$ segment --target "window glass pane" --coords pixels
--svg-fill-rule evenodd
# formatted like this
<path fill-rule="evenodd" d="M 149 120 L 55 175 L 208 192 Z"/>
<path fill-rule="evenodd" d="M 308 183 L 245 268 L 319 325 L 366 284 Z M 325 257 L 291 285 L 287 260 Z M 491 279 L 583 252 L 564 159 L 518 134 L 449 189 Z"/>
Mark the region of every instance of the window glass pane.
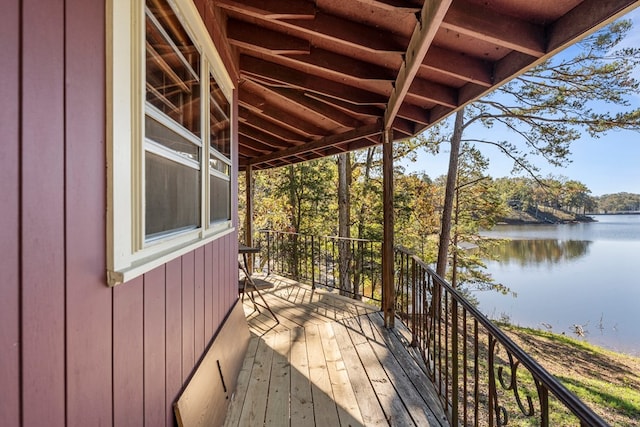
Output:
<path fill-rule="evenodd" d="M 145 176 L 146 180 L 145 195 L 145 234 L 147 239 L 169 232 L 193 228 L 197 228 L 200 222 L 200 171 L 175 162 L 150 152 L 145 152 Z"/>
<path fill-rule="evenodd" d="M 146 115 L 145 124 L 145 137 L 166 147 L 174 151 L 179 155 L 197 162 L 200 162 L 200 148 L 196 145 L 156 120 Z"/>
<path fill-rule="evenodd" d="M 230 168 L 229 164 L 224 161 L 223 161 L 212 155 L 211 154 L 209 164 L 210 168 L 218 171 L 226 175 L 230 175 Z"/>
<path fill-rule="evenodd" d="M 146 100 L 195 135 L 200 136 L 200 55 L 187 33 L 166 0 L 147 1 L 146 26 Z"/>
<path fill-rule="evenodd" d="M 212 175 L 210 175 L 210 189 L 211 193 L 210 200 L 210 222 L 230 220 L 230 181 L 226 179 Z"/>
<path fill-rule="evenodd" d="M 231 155 L 230 150 L 230 105 L 227 99 L 222 92 L 220 87 L 213 77 L 210 76 L 210 144 L 212 148 L 230 159 Z"/>

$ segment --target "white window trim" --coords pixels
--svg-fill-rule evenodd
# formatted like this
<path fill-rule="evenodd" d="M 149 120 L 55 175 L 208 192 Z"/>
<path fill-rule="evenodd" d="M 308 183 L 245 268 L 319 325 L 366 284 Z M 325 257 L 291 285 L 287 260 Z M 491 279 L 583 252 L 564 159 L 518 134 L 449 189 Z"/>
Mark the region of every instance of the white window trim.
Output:
<path fill-rule="evenodd" d="M 145 102 L 144 62 L 145 16 L 145 0 L 106 0 L 107 100 L 106 110 L 107 120 L 107 279 L 109 287 L 126 282 L 171 260 L 234 231 L 231 221 L 209 223 L 209 127 L 206 101 L 208 96 L 202 97 L 202 119 L 201 165 L 201 223 L 199 228 L 183 232 L 175 233 L 146 241 L 144 237 L 144 181 L 143 164 L 145 149 L 150 143 L 144 139 L 144 121 L 150 107 Z M 194 43 L 201 51 L 201 82 L 203 94 L 209 94 L 209 75 L 213 76 L 228 100 L 232 103 L 234 86 L 195 6 L 191 0 L 166 0 L 176 12 L 185 28 L 191 35 Z M 234 121 L 230 119 L 232 136 Z M 154 145 L 153 149 L 162 149 Z"/>

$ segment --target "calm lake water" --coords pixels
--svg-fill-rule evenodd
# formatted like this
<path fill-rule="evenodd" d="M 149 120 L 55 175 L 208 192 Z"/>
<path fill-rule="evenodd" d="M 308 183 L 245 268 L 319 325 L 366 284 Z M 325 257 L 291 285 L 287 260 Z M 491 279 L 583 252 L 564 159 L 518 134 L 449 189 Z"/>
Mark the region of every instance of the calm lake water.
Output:
<path fill-rule="evenodd" d="M 640 215 L 595 215 L 596 223 L 550 225 L 498 226 L 483 235 L 512 240 L 499 249 L 501 261 L 488 261 L 488 270 L 496 280 L 510 288 L 517 296 L 500 294 L 496 292 L 475 292 L 480 309 L 491 318 L 508 317 L 511 323 L 575 336 L 573 324 L 582 326 L 585 332 L 584 340 L 615 350 L 640 356 Z"/>

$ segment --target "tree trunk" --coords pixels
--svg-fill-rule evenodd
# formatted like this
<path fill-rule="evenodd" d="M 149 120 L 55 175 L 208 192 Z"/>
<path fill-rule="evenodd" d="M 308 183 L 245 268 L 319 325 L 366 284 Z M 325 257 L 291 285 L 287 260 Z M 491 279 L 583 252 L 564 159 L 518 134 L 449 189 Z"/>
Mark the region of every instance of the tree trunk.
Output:
<path fill-rule="evenodd" d="M 351 251 L 350 240 L 350 193 L 349 189 L 351 171 L 350 156 L 348 153 L 343 153 L 338 156 L 338 211 L 339 217 L 338 234 L 340 239 L 338 244 L 339 256 L 339 283 L 340 293 L 347 296 L 353 296 L 353 289 L 350 278 Z"/>
<path fill-rule="evenodd" d="M 438 255 L 436 271 L 442 278 L 445 278 L 448 260 L 448 251 L 450 239 L 454 198 L 459 158 L 460 145 L 462 136 L 464 113 L 464 108 L 456 113 L 453 135 L 452 135 L 450 156 L 447 177 L 441 225 L 441 231 L 439 239 Z"/>

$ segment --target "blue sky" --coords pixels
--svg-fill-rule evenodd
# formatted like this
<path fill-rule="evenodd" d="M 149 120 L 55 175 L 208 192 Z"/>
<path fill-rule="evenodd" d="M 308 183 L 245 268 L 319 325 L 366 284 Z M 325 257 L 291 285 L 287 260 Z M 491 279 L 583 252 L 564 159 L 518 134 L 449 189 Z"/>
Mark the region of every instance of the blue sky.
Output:
<path fill-rule="evenodd" d="M 562 176 L 582 182 L 591 190 L 593 196 L 621 192 L 640 193 L 640 132 L 624 131 L 614 131 L 594 140 L 586 134 L 571 145 L 570 165 L 560 168 L 537 161 L 542 176 L 552 175 Z M 446 173 L 448 164 L 448 147 L 443 146 L 439 155 L 421 153 L 416 163 L 405 164 L 407 172 L 424 172 L 433 178 Z M 495 148 L 481 147 L 484 155 L 490 158 L 489 176 L 497 177 L 510 176 L 513 163 Z M 627 18 L 632 19 L 634 24 L 630 34 L 626 38 L 625 45 L 636 47 L 640 45 L 640 7 L 629 14 Z M 640 93 L 630 95 L 629 100 L 634 108 L 640 108 Z M 472 137 L 483 138 L 484 129 Z M 640 68 L 634 76 L 640 80 Z"/>

